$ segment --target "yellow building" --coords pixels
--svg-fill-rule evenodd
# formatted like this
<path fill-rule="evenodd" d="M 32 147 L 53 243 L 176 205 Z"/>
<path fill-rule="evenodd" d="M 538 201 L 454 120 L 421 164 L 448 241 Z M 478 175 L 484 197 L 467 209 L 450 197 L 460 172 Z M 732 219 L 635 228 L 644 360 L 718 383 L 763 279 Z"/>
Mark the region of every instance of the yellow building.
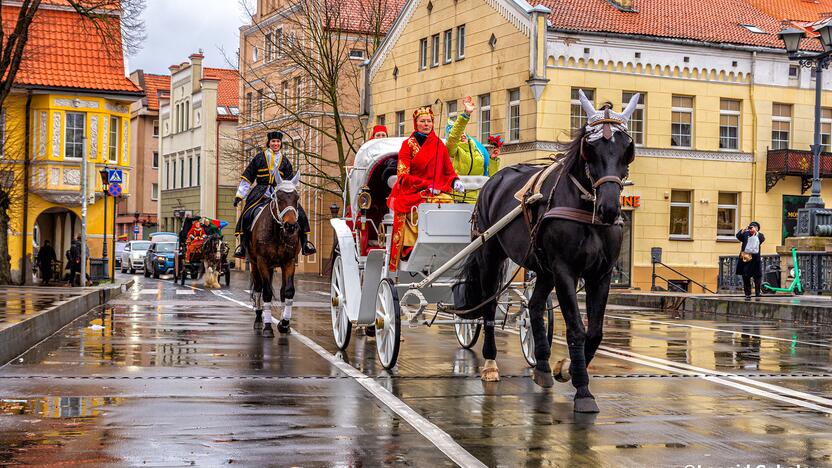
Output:
<path fill-rule="evenodd" d="M 767 236 L 762 253 L 771 254 L 793 230 L 795 207 L 805 203 L 801 178 L 811 174 L 808 164 L 788 173 L 777 166 L 784 156 L 800 162 L 811 145 L 815 84 L 813 72 L 789 62 L 775 33 L 781 29 L 781 19 L 767 0 L 719 0 L 707 3 L 666 0 L 571 0 L 545 1 L 535 5 L 518 0 L 412 0 L 407 2 L 385 41 L 370 61 L 364 111 L 379 121 L 392 122 L 391 134 L 409 135 L 413 128 L 408 116 L 416 106 L 432 105 L 440 123 L 461 111 L 461 98 L 471 95 L 478 106 L 467 131 L 485 142 L 488 134 L 500 133 L 504 138 L 503 165 L 542 158 L 562 150 L 573 130 L 585 123 L 576 95 L 580 88 L 598 105 L 608 101 L 618 110 L 635 91 L 643 96 L 629 127 L 638 147 L 629 175 L 635 185 L 625 189 L 621 200 L 627 223 L 625 244 L 613 282 L 619 286 L 651 288 L 651 247 L 663 248 L 663 262 L 716 290 L 719 256 L 738 255 L 737 231 L 755 219 Z M 832 107 L 824 109 L 824 145 L 832 144 Z M 817 12 L 796 8 L 789 17 L 817 18 Z M 810 8 L 832 9 L 831 0 L 821 0 Z M 823 106 L 832 106 L 832 98 L 824 92 Z M 832 201 L 832 189 L 827 186 L 823 197 Z M 663 269 L 662 277 L 679 278 L 676 274 Z M 824 90 L 832 87 L 832 80 L 824 76 Z"/>
<path fill-rule="evenodd" d="M 111 196 L 105 213 L 102 183 L 98 171 L 106 167 L 124 169 L 124 194 L 130 194 L 129 105 L 144 94 L 125 76 L 121 47 L 113 51 L 92 26 L 73 12 L 58 6 L 45 5 L 40 7 L 29 33 L 28 53 L 15 80 L 13 91 L 3 104 L 3 148 L 2 181 L 12 197 L 8 243 L 13 278 L 19 281 L 31 281 L 31 274 L 20 275 L 30 267 L 22 259 L 32 262 L 33 249 L 49 240 L 55 248 L 59 260 L 64 264 L 71 240 L 81 231 L 81 173 L 81 157 L 87 157 L 89 197 L 87 216 L 87 236 L 91 258 L 102 257 L 104 235 L 112 242 L 114 205 Z M 3 5 L 3 18 L 16 15 L 16 7 Z M 119 21 L 114 15 L 109 21 Z"/>

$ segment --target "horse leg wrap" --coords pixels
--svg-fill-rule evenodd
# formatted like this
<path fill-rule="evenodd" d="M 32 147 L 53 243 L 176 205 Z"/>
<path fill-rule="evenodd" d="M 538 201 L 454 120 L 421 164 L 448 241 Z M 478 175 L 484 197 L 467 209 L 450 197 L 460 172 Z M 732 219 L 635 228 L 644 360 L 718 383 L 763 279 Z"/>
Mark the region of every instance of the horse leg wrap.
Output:
<path fill-rule="evenodd" d="M 264 324 L 271 324 L 272 322 L 271 314 L 272 304 L 271 302 L 267 303 L 263 303 L 263 318 Z"/>
<path fill-rule="evenodd" d="M 292 316 L 292 312 L 293 300 L 291 299 L 287 299 L 284 304 L 283 314 L 282 315 L 282 319 L 287 321 L 291 320 Z"/>
<path fill-rule="evenodd" d="M 258 293 L 254 295 L 253 301 L 253 305 L 255 310 L 263 310 L 262 295 Z"/>

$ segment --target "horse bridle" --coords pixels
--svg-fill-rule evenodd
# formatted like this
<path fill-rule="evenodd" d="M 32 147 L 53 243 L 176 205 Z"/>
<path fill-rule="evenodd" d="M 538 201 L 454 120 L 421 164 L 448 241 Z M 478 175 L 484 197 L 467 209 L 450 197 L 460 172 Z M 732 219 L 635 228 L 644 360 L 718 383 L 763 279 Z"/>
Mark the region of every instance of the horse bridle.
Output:
<path fill-rule="evenodd" d="M 283 229 L 285 224 L 283 220 L 286 215 L 291 212 L 295 212 L 296 220 L 299 215 L 297 208 L 293 206 L 289 205 L 275 214 L 275 210 L 278 206 L 277 193 L 281 190 L 275 190 L 271 197 L 271 201 L 269 204 L 269 212 L 274 221 Z"/>

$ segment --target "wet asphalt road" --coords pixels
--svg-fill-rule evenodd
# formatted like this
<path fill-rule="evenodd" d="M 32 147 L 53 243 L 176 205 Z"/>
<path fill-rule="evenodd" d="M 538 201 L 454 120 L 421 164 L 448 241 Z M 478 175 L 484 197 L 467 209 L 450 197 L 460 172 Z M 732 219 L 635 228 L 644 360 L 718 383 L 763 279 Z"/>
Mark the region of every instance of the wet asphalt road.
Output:
<path fill-rule="evenodd" d="M 547 391 L 532 384 L 515 331 L 498 332 L 499 364 L 502 382 L 486 384 L 479 380 L 480 350 L 460 350 L 451 327 L 405 327 L 398 368 L 390 375 L 377 364 L 373 340 L 356 333 L 346 354 L 336 353 L 331 334 L 327 279 L 301 279 L 293 321 L 294 335 L 267 340 L 256 335 L 251 328 L 253 313 L 232 300 L 248 302 L 247 279 L 236 277 L 231 289 L 217 293 L 136 276 L 137 284 L 123 296 L 83 317 L 0 371 L 0 465 L 26 464 L 163 466 L 233 464 L 257 466 L 453 466 L 441 441 L 451 441 L 487 466 L 777 466 L 832 466 L 832 343 L 829 331 L 771 322 L 671 314 L 620 307 L 609 307 L 604 346 L 591 366 L 591 387 L 602 410 L 596 417 L 572 413 L 572 386 L 563 383 Z M 396 413 L 365 386 L 377 384 L 443 433 L 427 438 L 416 429 L 420 422 Z M 563 324 L 558 320 L 552 362 L 564 357 Z M 360 371 L 347 374 L 333 364 L 333 354 Z"/>

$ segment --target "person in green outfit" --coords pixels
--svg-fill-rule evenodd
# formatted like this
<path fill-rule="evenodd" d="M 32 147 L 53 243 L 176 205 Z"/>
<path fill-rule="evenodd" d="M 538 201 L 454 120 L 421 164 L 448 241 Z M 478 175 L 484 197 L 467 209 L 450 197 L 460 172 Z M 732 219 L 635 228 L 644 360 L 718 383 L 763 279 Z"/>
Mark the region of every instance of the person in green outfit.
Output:
<path fill-rule="evenodd" d="M 463 176 L 489 176 L 497 172 L 500 167 L 500 149 L 495 147 L 489 152 L 481 142 L 465 133 L 465 128 L 475 110 L 475 105 L 471 96 L 466 96 L 463 100 L 463 111 L 455 120 L 449 119 L 446 129 L 446 144 L 452 164 L 458 175 Z M 455 201 L 465 203 L 475 203 L 480 190 L 469 190 L 461 194 L 454 194 Z"/>

